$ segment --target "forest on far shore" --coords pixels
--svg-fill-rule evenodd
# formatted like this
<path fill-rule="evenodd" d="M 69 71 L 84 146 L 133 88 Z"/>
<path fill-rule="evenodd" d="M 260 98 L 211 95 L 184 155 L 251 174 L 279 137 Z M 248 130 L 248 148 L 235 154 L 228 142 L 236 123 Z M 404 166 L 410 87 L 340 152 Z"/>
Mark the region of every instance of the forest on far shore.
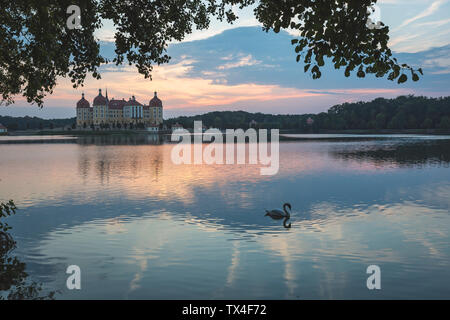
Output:
<path fill-rule="evenodd" d="M 183 116 L 166 120 L 165 123 L 169 126 L 175 123 L 180 123 L 186 128 L 192 128 L 194 120 L 202 120 L 204 126 L 223 129 L 228 128 L 247 128 L 251 126 L 257 128 L 294 129 L 307 132 L 325 130 L 371 130 L 392 129 L 396 130 L 413 129 L 450 129 L 450 97 L 436 98 L 430 98 L 419 96 L 400 96 L 393 99 L 378 98 L 368 102 L 345 103 L 331 107 L 328 111 L 317 114 L 289 115 L 277 115 L 258 113 L 250 113 L 242 111 L 230 111 L 212 112 L 195 116 Z"/>
<path fill-rule="evenodd" d="M 7 127 L 9 131 L 22 130 L 41 130 L 57 128 L 74 125 L 76 122 L 76 118 L 58 119 L 44 119 L 37 117 L 30 117 L 28 116 L 22 117 L 0 116 L 0 123 Z"/>
<path fill-rule="evenodd" d="M 257 113 L 251 113 L 243 111 L 216 111 L 194 116 L 183 116 L 164 120 L 165 125 L 170 128 L 175 123 L 182 124 L 184 128 L 193 128 L 194 121 L 201 120 L 206 128 L 233 129 L 241 128 L 245 129 L 251 127 L 258 128 L 296 130 L 302 132 L 312 132 L 350 130 L 377 130 L 390 129 L 395 130 L 418 129 L 429 129 L 450 130 L 450 97 L 432 98 L 417 96 L 400 96 L 393 99 L 378 98 L 368 102 L 345 103 L 331 107 L 328 111 L 317 114 L 289 115 L 280 115 Z M 32 129 L 50 129 L 67 126 L 75 127 L 76 118 L 46 120 L 35 117 L 18 117 L 0 116 L 0 122 L 7 127 L 10 131 Z"/>

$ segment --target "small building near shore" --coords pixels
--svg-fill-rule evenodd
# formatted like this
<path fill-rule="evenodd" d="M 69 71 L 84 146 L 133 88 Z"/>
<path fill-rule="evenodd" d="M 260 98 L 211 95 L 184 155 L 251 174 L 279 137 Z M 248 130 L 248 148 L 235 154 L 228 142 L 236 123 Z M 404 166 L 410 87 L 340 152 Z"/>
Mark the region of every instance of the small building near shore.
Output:
<path fill-rule="evenodd" d="M 0 123 L 0 134 L 6 134 L 8 130 L 7 129 L 7 128 Z"/>
<path fill-rule="evenodd" d="M 178 123 L 174 123 L 176 124 L 173 124 L 171 128 L 172 130 L 172 132 L 179 130 L 183 130 L 184 129 L 182 125 Z"/>

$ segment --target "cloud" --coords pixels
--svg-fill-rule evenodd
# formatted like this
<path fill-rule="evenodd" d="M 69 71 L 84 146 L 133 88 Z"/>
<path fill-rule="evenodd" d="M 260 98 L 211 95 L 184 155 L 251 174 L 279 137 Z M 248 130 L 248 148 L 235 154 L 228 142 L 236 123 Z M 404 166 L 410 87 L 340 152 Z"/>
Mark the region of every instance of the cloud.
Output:
<path fill-rule="evenodd" d="M 414 39 L 418 38 L 418 37 L 422 36 L 422 34 L 416 33 L 414 34 L 406 35 L 402 35 L 392 39 L 392 40 L 389 41 L 389 46 L 394 46 L 400 43 L 409 42 Z"/>
<path fill-rule="evenodd" d="M 256 65 L 261 63 L 261 61 L 254 59 L 250 53 L 249 55 L 242 57 L 238 60 L 233 62 L 226 63 L 226 64 L 218 66 L 218 70 L 223 70 L 241 67 L 246 66 L 251 66 Z M 227 57 L 222 58 L 225 60 L 229 59 L 228 55 Z"/>
<path fill-rule="evenodd" d="M 417 20 L 424 18 L 433 14 L 440 8 L 440 6 L 447 2 L 447 0 L 435 0 L 429 7 L 419 14 L 415 16 L 404 21 L 398 28 L 402 28 L 408 25 Z"/>
<path fill-rule="evenodd" d="M 418 27 L 431 26 L 439 27 L 440 26 L 450 23 L 450 19 L 442 19 L 444 20 L 433 21 L 421 23 L 417 24 Z"/>
<path fill-rule="evenodd" d="M 425 67 L 431 69 L 435 69 L 430 73 L 435 74 L 450 74 L 450 57 L 436 57 L 431 59 L 423 62 Z"/>
<path fill-rule="evenodd" d="M 414 35 L 408 36 L 404 38 L 396 38 L 392 40 L 392 43 L 395 43 L 395 48 L 398 52 L 419 53 L 419 54 L 424 51 L 428 48 L 445 47 L 449 44 L 449 38 L 450 30 L 446 29 L 441 32 L 420 32 L 416 31 Z M 392 47 L 394 44 L 389 43 Z"/>

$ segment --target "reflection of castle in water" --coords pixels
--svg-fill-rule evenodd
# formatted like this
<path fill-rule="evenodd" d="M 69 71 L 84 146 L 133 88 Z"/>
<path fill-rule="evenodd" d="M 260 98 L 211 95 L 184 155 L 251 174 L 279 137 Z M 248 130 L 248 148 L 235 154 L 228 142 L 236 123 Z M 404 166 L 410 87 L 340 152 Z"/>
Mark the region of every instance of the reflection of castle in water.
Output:
<path fill-rule="evenodd" d="M 80 136 L 77 140 L 77 144 L 84 145 L 160 145 L 166 142 L 170 142 L 170 135 L 162 135 L 140 134 L 119 134 L 117 135 L 100 135 Z"/>
<path fill-rule="evenodd" d="M 112 177 L 119 178 L 120 175 L 125 174 L 130 178 L 140 178 L 144 175 L 150 177 L 157 181 L 162 171 L 163 159 L 163 151 L 158 147 L 152 148 L 150 153 L 146 145 L 152 145 L 157 146 L 162 145 L 168 136 L 156 135 L 108 135 L 106 136 L 95 136 L 81 137 L 77 143 L 81 145 L 78 164 L 80 174 L 86 182 L 90 179 L 89 175 L 94 174 L 102 184 L 109 183 Z M 107 146 L 120 145 L 130 150 L 126 153 L 115 154 L 113 148 L 98 148 L 94 146 Z M 88 147 L 93 145 L 93 148 Z"/>

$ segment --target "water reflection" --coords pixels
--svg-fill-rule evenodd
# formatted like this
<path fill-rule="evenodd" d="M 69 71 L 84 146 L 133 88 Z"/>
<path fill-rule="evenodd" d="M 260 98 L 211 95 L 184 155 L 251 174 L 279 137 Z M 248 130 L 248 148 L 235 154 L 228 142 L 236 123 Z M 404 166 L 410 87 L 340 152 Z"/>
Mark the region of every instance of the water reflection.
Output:
<path fill-rule="evenodd" d="M 405 167 L 439 165 L 448 167 L 450 160 L 450 140 L 430 140 L 426 141 L 416 140 L 408 141 L 374 144 L 363 146 L 357 146 L 350 148 L 331 150 L 330 155 L 338 159 L 348 160 L 360 162 L 372 162 L 378 167 L 395 164 L 400 167 Z"/>
<path fill-rule="evenodd" d="M 78 137 L 77 144 L 84 145 L 159 145 L 170 142 L 170 135 L 146 134 L 119 134 L 115 135 L 104 135 L 82 136 Z"/>
<path fill-rule="evenodd" d="M 26 264 L 17 257 L 12 254 L 17 244 L 9 233 L 0 230 L 0 300 L 6 299 L 9 300 L 36 300 L 53 299 L 55 295 L 55 292 L 51 292 L 46 294 L 42 294 L 42 285 L 29 279 L 29 275 L 26 271 Z"/>
<path fill-rule="evenodd" d="M 116 137 L 92 137 L 97 144 L 82 142 L 69 149 L 66 145 L 55 145 L 47 149 L 45 162 L 39 145 L 27 146 L 28 159 L 17 162 L 23 152 L 14 145 L 4 154 L 0 173 L 8 183 L 8 196 L 19 200 L 21 207 L 35 207 L 50 200 L 55 204 L 77 208 L 74 223 L 118 216 L 112 208 L 117 207 L 134 215 L 142 215 L 151 210 L 169 210 L 175 213 L 175 218 L 191 223 L 205 224 L 218 228 L 224 227 L 241 232 L 247 230 L 271 231 L 271 224 L 255 217 L 258 208 L 271 206 L 270 200 L 277 200 L 284 193 L 301 213 L 296 219 L 303 225 L 322 223 L 343 215 L 355 215 L 355 193 L 361 201 L 357 205 L 358 212 L 367 211 L 373 203 L 385 202 L 385 177 L 375 178 L 369 186 L 362 180 L 366 192 L 361 193 L 359 183 L 342 185 L 341 174 L 348 174 L 350 178 L 356 171 L 371 174 L 372 170 L 389 170 L 402 159 L 410 159 L 408 163 L 416 161 L 414 155 L 426 149 L 421 159 L 423 165 L 431 165 L 437 162 L 444 166 L 448 165 L 450 149 L 448 140 L 408 143 L 322 143 L 286 143 L 279 145 L 282 156 L 280 173 L 274 177 L 260 176 L 258 168 L 250 165 L 234 166 L 208 165 L 176 166 L 170 160 L 171 145 L 112 145 Z M 89 213 L 85 206 L 97 206 L 97 199 L 102 199 L 98 208 Z M 132 208 L 128 207 L 121 199 L 132 202 Z M 48 218 L 53 223 L 58 227 L 58 219 Z M 13 178 L 18 171 L 22 175 L 22 179 Z M 398 195 L 394 192 L 389 192 L 392 199 Z M 334 161 L 335 159 L 344 160 L 344 164 Z M 437 197 L 429 201 L 437 201 Z"/>
<path fill-rule="evenodd" d="M 365 288 L 365 267 L 375 261 L 382 266 L 385 287 L 381 297 L 450 297 L 450 286 L 440 279 L 447 279 L 446 268 L 450 262 L 450 219 L 449 215 L 450 173 L 448 169 L 449 149 L 447 140 L 392 139 L 356 141 L 286 142 L 280 144 L 280 173 L 274 177 L 260 176 L 258 167 L 246 165 L 238 166 L 174 165 L 170 159 L 171 145 L 124 138 L 84 137 L 76 143 L 58 144 L 0 145 L 0 193 L 16 200 L 25 213 L 14 217 L 14 235 L 22 240 L 16 253 L 28 262 L 33 275 L 51 287 L 61 286 L 65 279 L 64 267 L 75 262 L 86 272 L 88 284 L 81 292 L 64 292 L 63 297 L 76 298 L 373 298 Z M 271 208 L 288 200 L 292 204 L 294 225 L 289 231 L 265 217 L 262 208 Z M 416 278 L 426 279 L 429 287 L 421 287 Z"/>

